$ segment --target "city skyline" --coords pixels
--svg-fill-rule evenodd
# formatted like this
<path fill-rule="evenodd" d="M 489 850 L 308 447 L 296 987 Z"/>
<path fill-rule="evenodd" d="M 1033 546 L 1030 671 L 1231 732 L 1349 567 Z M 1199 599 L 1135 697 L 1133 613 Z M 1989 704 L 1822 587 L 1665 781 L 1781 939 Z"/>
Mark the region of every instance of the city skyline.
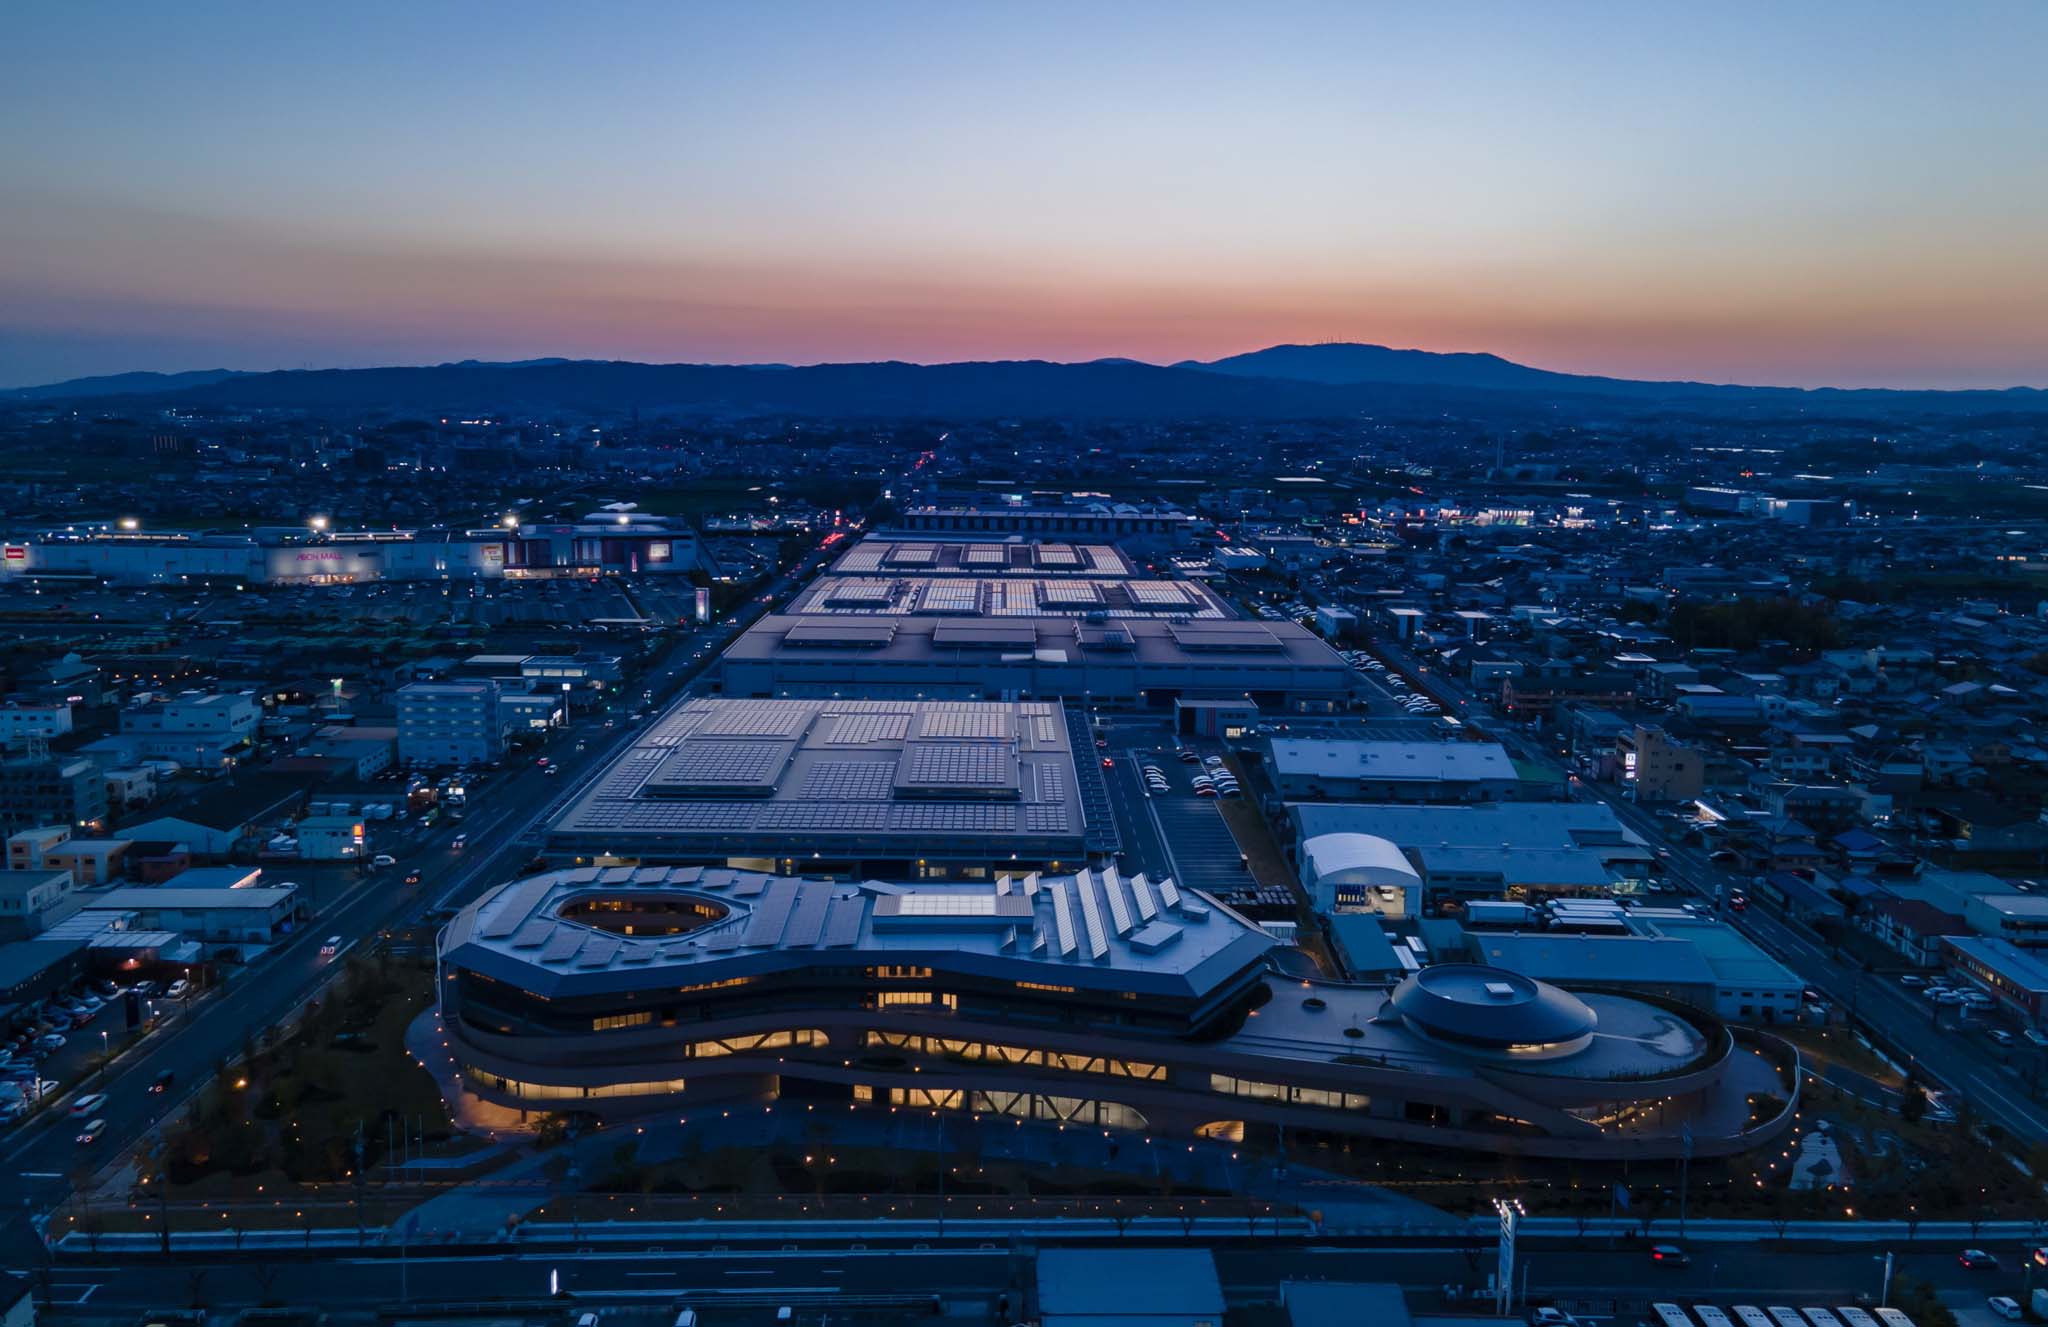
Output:
<path fill-rule="evenodd" d="M 1671 15 L 1578 4 L 1542 14 L 1475 4 L 1436 14 L 1300 5 L 1256 21 L 1220 8 L 968 12 L 904 5 L 858 15 L 815 6 L 748 14 L 646 8 L 592 23 L 537 7 L 508 10 L 490 27 L 453 12 L 376 9 L 331 17 L 221 4 L 193 12 L 41 10 L 20 20 L 0 98 L 0 161 L 13 185 L 0 209 L 0 386 L 138 369 L 339 367 L 557 355 L 676 363 L 1219 357 L 1273 343 L 1350 340 L 1443 351 L 1485 351 L 1556 371 L 1785 385 L 1988 387 L 2048 383 L 2047 173 L 2037 160 L 2048 95 L 2026 67 L 2048 13 L 2014 4 L 1943 10 L 1835 5 Z"/>

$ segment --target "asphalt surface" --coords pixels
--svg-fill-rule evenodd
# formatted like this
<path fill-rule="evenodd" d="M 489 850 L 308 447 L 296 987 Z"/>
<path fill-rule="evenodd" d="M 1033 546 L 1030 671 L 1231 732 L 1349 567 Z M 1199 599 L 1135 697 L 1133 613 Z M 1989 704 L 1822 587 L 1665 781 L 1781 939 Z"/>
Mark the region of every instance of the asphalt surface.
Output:
<path fill-rule="evenodd" d="M 416 1301 L 545 1300 L 553 1287 L 585 1308 L 653 1301 L 704 1306 L 766 1300 L 805 1303 L 907 1294 L 995 1297 L 1028 1273 L 1025 1259 L 991 1243 L 936 1248 L 744 1249 L 542 1252 L 468 1256 L 266 1256 L 120 1265 L 88 1260 L 59 1262 L 48 1270 L 50 1301 L 61 1313 L 184 1304 L 196 1297 L 212 1308 L 284 1299 L 334 1310 Z M 1840 1304 L 1880 1292 L 1882 1262 L 1867 1249 L 1845 1252 L 1734 1248 L 1696 1253 L 1689 1267 L 1653 1263 L 1641 1249 L 1599 1250 L 1523 1248 L 1517 1270 L 1530 1303 L 1559 1302 L 1593 1316 L 1634 1323 L 1653 1300 L 1719 1304 Z M 1401 1283 L 1420 1305 L 1439 1298 L 1446 1288 L 1478 1289 L 1495 1266 L 1492 1247 L 1467 1250 L 1396 1245 L 1302 1245 L 1232 1241 L 1214 1251 L 1225 1295 L 1238 1302 L 1273 1299 L 1284 1280 L 1341 1280 Z M 1998 1271 L 1967 1271 L 1946 1251 L 1898 1254 L 1893 1277 L 1928 1281 L 1960 1307 L 1994 1294 L 2021 1295 L 2026 1280 L 2012 1255 Z"/>
<path fill-rule="evenodd" d="M 0 1138 L 0 1192 L 20 1201 L 0 1210 L 0 1249 L 17 1254 L 32 1237 L 23 1216 L 53 1208 L 79 1180 L 131 1152 L 219 1068 L 238 1055 L 249 1036 L 275 1025 L 313 996 L 350 950 L 381 932 L 421 917 L 434 908 L 460 906 L 519 872 L 532 852 L 531 835 L 631 741 L 642 725 L 591 715 L 576 719 L 552 745 L 552 776 L 536 764 L 510 765 L 483 784 L 462 821 L 444 821 L 398 854 L 396 865 L 371 872 L 299 930 L 232 975 L 93 1079 Z M 815 552 L 724 621 L 679 639 L 634 684 L 655 694 L 649 712 L 658 712 L 678 688 L 685 696 L 709 685 L 718 655 L 730 640 L 815 570 L 821 555 Z M 105 1134 L 90 1146 L 75 1142 L 82 1119 L 69 1111 L 80 1092 L 104 1092 L 108 1099 L 90 1114 L 107 1122 Z M 151 1095 L 146 1086 L 166 1070 L 174 1076 L 171 1091 Z M 319 950 L 330 934 L 343 939 L 340 954 L 324 958 Z M 422 871 L 422 885 L 407 888 L 401 880 L 414 867 Z M 456 834 L 466 835 L 466 849 L 451 847 Z"/>

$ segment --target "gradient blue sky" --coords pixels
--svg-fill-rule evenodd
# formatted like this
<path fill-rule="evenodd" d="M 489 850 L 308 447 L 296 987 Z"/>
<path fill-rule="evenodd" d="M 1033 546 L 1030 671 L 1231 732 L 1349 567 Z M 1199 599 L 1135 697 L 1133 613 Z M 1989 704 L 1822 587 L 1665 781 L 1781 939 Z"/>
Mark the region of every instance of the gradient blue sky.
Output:
<path fill-rule="evenodd" d="M 2048 3 L 2016 3 L 1019 5 L 105 4 L 16 0 L 0 44 L 0 386 L 133 368 L 298 367 L 558 355 L 706 361 L 1217 356 L 1278 341 L 1338 338 L 1499 353 L 1545 367 L 1641 376 L 1806 384 L 1999 386 L 2048 379 Z"/>

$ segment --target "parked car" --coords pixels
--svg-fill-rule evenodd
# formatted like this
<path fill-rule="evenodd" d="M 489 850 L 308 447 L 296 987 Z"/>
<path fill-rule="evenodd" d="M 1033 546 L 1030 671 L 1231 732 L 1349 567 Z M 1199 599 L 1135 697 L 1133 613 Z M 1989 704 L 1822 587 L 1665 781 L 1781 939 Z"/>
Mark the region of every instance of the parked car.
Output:
<path fill-rule="evenodd" d="M 171 983 L 164 993 L 168 999 L 179 1000 L 184 999 L 191 989 L 191 984 L 187 979 L 179 978 Z"/>
<path fill-rule="evenodd" d="M 396 864 L 396 858 L 389 854 L 377 854 L 371 858 L 371 865 L 376 868 L 386 868 Z"/>
<path fill-rule="evenodd" d="M 2023 1314 L 2018 1301 L 2008 1296 L 1992 1296 L 1987 1298 L 1986 1304 L 1989 1309 L 2000 1317 L 2009 1320 L 2019 1320 Z"/>

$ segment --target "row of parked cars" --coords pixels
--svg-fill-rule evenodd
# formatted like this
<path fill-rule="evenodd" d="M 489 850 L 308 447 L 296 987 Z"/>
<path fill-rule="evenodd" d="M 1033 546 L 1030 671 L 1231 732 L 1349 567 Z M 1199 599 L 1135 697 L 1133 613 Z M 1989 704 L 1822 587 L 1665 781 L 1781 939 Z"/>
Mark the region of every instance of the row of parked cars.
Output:
<path fill-rule="evenodd" d="M 1241 795 L 1241 789 L 1235 776 L 1219 755 L 1211 755 L 1202 759 L 1203 769 L 1192 777 L 1192 787 L 1196 796 L 1237 797 Z"/>
<path fill-rule="evenodd" d="M 126 989 L 110 978 L 89 982 L 71 992 L 54 995 L 47 999 L 34 1022 L 0 1038 L 0 1078 L 32 1072 L 38 1063 L 66 1045 L 66 1033 L 86 1026 L 108 1003 L 131 991 L 145 999 L 157 998 L 183 999 L 191 989 L 188 980 L 180 978 L 165 987 L 153 980 L 143 980 Z"/>
<path fill-rule="evenodd" d="M 1411 713 L 1425 716 L 1441 713 L 1441 707 L 1432 699 L 1411 689 L 1407 680 L 1400 674 L 1390 669 L 1380 660 L 1366 651 L 1358 650 L 1345 650 L 1340 653 L 1352 667 L 1360 671 L 1376 675 L 1379 681 L 1395 694 L 1396 702 Z"/>
<path fill-rule="evenodd" d="M 1995 1002 L 1987 993 L 1971 988 L 1952 985 L 1938 978 L 1930 979 L 1909 974 L 1899 979 L 1902 985 L 1914 990 L 1932 1004 L 1986 1012 L 1995 1007 Z"/>

